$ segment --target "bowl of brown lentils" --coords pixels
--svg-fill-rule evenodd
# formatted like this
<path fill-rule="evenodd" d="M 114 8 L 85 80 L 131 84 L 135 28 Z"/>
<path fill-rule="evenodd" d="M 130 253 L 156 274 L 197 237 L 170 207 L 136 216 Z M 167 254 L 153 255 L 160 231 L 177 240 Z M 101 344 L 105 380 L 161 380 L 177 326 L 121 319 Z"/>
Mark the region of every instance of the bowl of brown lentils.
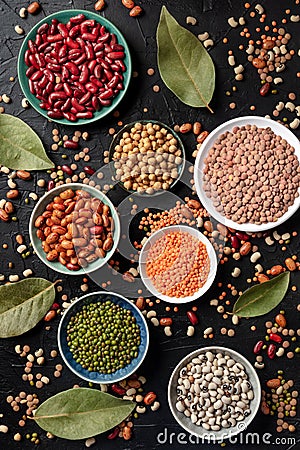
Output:
<path fill-rule="evenodd" d="M 116 249 L 120 236 L 120 223 L 118 213 L 109 198 L 96 188 L 78 183 L 71 183 L 66 185 L 59 186 L 46 193 L 38 202 L 31 215 L 29 227 L 31 242 L 36 253 L 43 263 L 55 271 L 69 275 L 83 275 L 98 270 L 109 260 Z"/>
<path fill-rule="evenodd" d="M 300 144 L 298 139 L 291 131 L 281 124 L 268 118 L 253 116 L 245 116 L 225 122 L 215 129 L 204 141 L 195 163 L 195 187 L 200 200 L 211 216 L 228 227 L 247 232 L 255 232 L 264 231 L 278 226 L 290 218 L 298 210 L 300 203 Z"/>
<path fill-rule="evenodd" d="M 126 191 L 143 195 L 154 195 L 172 188 L 179 180 L 183 172 L 185 164 L 185 152 L 183 144 L 178 135 L 168 126 L 160 122 L 152 120 L 140 120 L 126 125 L 115 135 L 111 143 L 109 151 L 109 156 L 113 177 Z"/>

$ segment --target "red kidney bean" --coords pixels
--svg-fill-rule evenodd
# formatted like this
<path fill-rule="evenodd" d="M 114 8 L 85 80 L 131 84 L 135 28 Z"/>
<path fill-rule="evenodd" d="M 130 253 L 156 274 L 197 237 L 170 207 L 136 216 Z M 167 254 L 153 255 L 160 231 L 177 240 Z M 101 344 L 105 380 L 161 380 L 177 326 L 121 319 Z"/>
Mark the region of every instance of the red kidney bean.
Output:
<path fill-rule="evenodd" d="M 99 98 L 99 101 L 102 106 L 110 106 L 111 104 L 111 100 L 109 99 L 106 100 L 102 99 Z"/>
<path fill-rule="evenodd" d="M 63 117 L 63 115 L 61 111 L 55 110 L 49 110 L 47 114 L 50 118 L 57 119 L 62 119 Z"/>
<path fill-rule="evenodd" d="M 91 119 L 93 116 L 93 112 L 91 111 L 88 111 L 84 112 L 78 112 L 76 115 L 77 119 Z"/>
<path fill-rule="evenodd" d="M 98 91 L 98 86 L 92 82 L 87 82 L 85 86 L 88 91 L 94 94 L 96 94 Z"/>
<path fill-rule="evenodd" d="M 72 98 L 71 101 L 72 105 L 76 112 L 76 113 L 85 111 L 85 107 L 84 106 L 79 104 L 78 100 L 76 98 Z"/>
<path fill-rule="evenodd" d="M 46 63 L 44 55 L 42 53 L 40 54 L 41 53 L 36 53 L 35 56 L 37 63 L 40 67 L 45 67 Z"/>
<path fill-rule="evenodd" d="M 90 27 L 94 27 L 95 25 L 95 20 L 91 19 L 86 19 L 88 20 L 84 20 L 81 24 L 80 28 L 81 30 L 81 34 L 85 33 L 86 32 L 87 32 Z"/>
<path fill-rule="evenodd" d="M 51 43 L 54 42 L 62 41 L 63 40 L 63 36 L 59 33 L 59 34 L 52 35 L 48 35 L 47 40 L 47 41 Z"/>
<path fill-rule="evenodd" d="M 117 42 L 117 38 L 115 34 L 111 34 L 111 45 L 115 45 Z"/>
<path fill-rule="evenodd" d="M 45 23 L 39 27 L 37 31 L 37 34 L 42 34 L 47 32 L 49 28 L 49 25 L 46 23 Z"/>
<path fill-rule="evenodd" d="M 101 106 L 99 100 L 96 96 L 93 96 L 92 99 L 92 106 L 96 111 L 100 110 Z"/>
<path fill-rule="evenodd" d="M 93 70 L 94 76 L 99 79 L 100 79 L 102 74 L 102 68 L 100 64 L 96 64 Z"/>
<path fill-rule="evenodd" d="M 99 97 L 100 100 L 106 100 L 111 98 L 114 94 L 113 90 L 111 89 L 107 89 L 107 90 L 100 94 Z"/>
<path fill-rule="evenodd" d="M 282 338 L 280 335 L 274 333 L 270 333 L 269 337 L 270 339 L 271 340 L 277 343 L 281 343 L 283 339 Z"/>
<path fill-rule="evenodd" d="M 46 102 L 42 102 L 42 104 L 41 102 L 39 106 L 41 107 L 41 108 L 46 110 L 49 111 L 51 110 L 51 108 L 50 104 Z"/>
<path fill-rule="evenodd" d="M 49 102 L 50 104 L 54 102 L 52 101 L 59 100 L 65 100 L 67 99 L 67 95 L 64 91 L 61 91 L 57 92 L 52 92 L 49 96 Z"/>
<path fill-rule="evenodd" d="M 60 100 L 56 101 L 53 105 L 53 109 L 56 110 L 54 109 L 58 110 L 62 110 L 62 108 L 65 102 L 63 100 Z"/>
<path fill-rule="evenodd" d="M 63 65 L 62 70 L 61 76 L 63 81 L 67 81 L 69 79 L 70 75 L 69 70 L 64 66 Z"/>
<path fill-rule="evenodd" d="M 73 92 L 70 86 L 67 82 L 64 82 L 63 84 L 63 88 L 67 96 L 70 97 L 72 96 Z"/>
<path fill-rule="evenodd" d="M 72 27 L 69 32 L 69 36 L 73 39 L 80 31 L 80 25 L 76 25 Z"/>
<path fill-rule="evenodd" d="M 105 43 L 109 40 L 110 36 L 110 35 L 107 31 L 107 33 L 98 38 L 98 43 Z"/>
<path fill-rule="evenodd" d="M 118 44 L 114 44 L 110 43 L 112 44 L 111 47 L 113 51 L 119 51 L 124 52 L 124 47 L 122 45 Z"/>
<path fill-rule="evenodd" d="M 62 36 L 63 38 L 67 38 L 69 35 L 69 33 L 67 29 L 65 24 L 61 23 L 60 22 L 57 26 L 58 30 Z"/>
<path fill-rule="evenodd" d="M 46 68 L 45 70 L 44 68 L 44 75 L 48 78 L 51 83 L 54 83 L 55 81 L 55 77 L 53 73 L 50 69 Z"/>
<path fill-rule="evenodd" d="M 197 316 L 194 311 L 187 311 L 187 316 L 192 325 L 197 325 L 199 321 Z"/>
<path fill-rule="evenodd" d="M 46 76 L 44 75 L 43 74 L 43 78 L 39 81 L 38 86 L 43 89 L 44 88 L 45 88 L 48 83 L 48 80 Z"/>
<path fill-rule="evenodd" d="M 79 101 L 79 105 L 80 103 L 81 105 L 86 103 L 91 99 L 92 95 L 92 93 L 90 92 L 88 92 L 84 95 L 83 95 Z"/>
<path fill-rule="evenodd" d="M 84 54 L 82 54 L 78 59 L 74 60 L 74 63 L 78 66 L 79 66 L 86 61 L 86 55 Z"/>
<path fill-rule="evenodd" d="M 112 440 L 116 439 L 118 437 L 120 430 L 117 426 L 107 437 L 107 439 Z"/>
<path fill-rule="evenodd" d="M 70 72 L 70 73 L 74 75 L 78 75 L 79 74 L 79 70 L 77 66 L 76 66 L 74 62 L 69 61 L 69 62 L 66 63 L 65 66 Z"/>
<path fill-rule="evenodd" d="M 90 74 L 87 65 L 84 64 L 81 71 L 79 79 L 80 84 L 81 83 L 86 83 L 88 79 Z"/>
<path fill-rule="evenodd" d="M 36 71 L 36 69 L 32 66 L 30 66 L 26 71 L 26 75 L 30 80 L 31 78 L 31 77 Z"/>
<path fill-rule="evenodd" d="M 251 238 L 250 237 L 248 234 L 241 232 L 238 231 L 235 233 L 237 237 L 241 240 L 247 241 Z"/>
<path fill-rule="evenodd" d="M 231 236 L 230 239 L 231 245 L 234 249 L 238 249 L 240 246 L 240 242 L 237 236 L 235 235 L 233 236 Z"/>
<path fill-rule="evenodd" d="M 58 64 L 52 64 L 48 63 L 47 66 L 48 69 L 55 73 L 60 73 L 61 71 L 61 66 Z"/>
<path fill-rule="evenodd" d="M 55 85 L 54 90 L 56 92 L 62 91 L 63 89 L 63 83 L 59 83 Z"/>
<path fill-rule="evenodd" d="M 100 88 L 103 88 L 104 88 L 104 84 L 98 79 L 93 75 L 90 76 L 90 81 Z M 100 90 L 99 88 L 99 93 L 100 91 Z"/>
<path fill-rule="evenodd" d="M 253 353 L 255 354 L 259 354 L 264 344 L 265 343 L 261 340 L 262 341 L 258 341 L 255 345 L 253 349 Z"/>
<path fill-rule="evenodd" d="M 80 45 L 74 40 L 70 37 L 69 36 L 66 40 L 66 45 L 71 48 L 74 49 L 79 49 L 80 47 Z"/>
<path fill-rule="evenodd" d="M 123 90 L 124 88 L 124 87 L 123 83 L 118 83 L 117 87 L 116 85 L 117 91 L 118 93 L 118 90 Z"/>
<path fill-rule="evenodd" d="M 125 53 L 123 52 L 109 52 L 107 56 L 112 59 L 115 60 L 123 59 L 125 57 Z"/>
<path fill-rule="evenodd" d="M 28 47 L 31 53 L 35 54 L 38 51 L 37 48 L 36 44 L 31 40 L 29 40 L 28 43 Z"/>
<path fill-rule="evenodd" d="M 59 59 L 64 58 L 67 54 L 68 53 L 68 49 L 66 44 L 64 44 L 60 49 L 58 53 L 58 55 Z"/>
<path fill-rule="evenodd" d="M 31 93 L 34 94 L 35 94 L 35 88 L 34 83 L 33 81 L 29 79 L 29 88 Z"/>
<path fill-rule="evenodd" d="M 51 51 L 53 47 L 49 46 L 48 42 L 46 42 L 42 44 L 38 47 L 38 51 L 41 52 L 45 53 L 45 54 Z"/>
<path fill-rule="evenodd" d="M 29 56 L 30 58 L 31 53 L 29 49 L 28 48 L 25 52 L 24 59 L 25 63 L 27 66 L 31 66 L 31 62 Z"/>
<path fill-rule="evenodd" d="M 76 115 L 70 112 L 63 112 L 63 114 L 64 118 L 65 118 L 70 121 L 73 122 L 75 122 L 77 119 L 77 117 L 75 116 Z"/>
<path fill-rule="evenodd" d="M 123 61 L 121 60 L 115 60 L 115 63 L 121 68 L 122 72 L 125 72 L 126 71 L 126 67 Z"/>
<path fill-rule="evenodd" d="M 48 191 L 52 190 L 55 186 L 55 182 L 53 180 L 49 180 L 48 182 L 47 189 Z"/>
<path fill-rule="evenodd" d="M 72 105 L 71 100 L 71 98 L 69 98 L 65 101 L 67 102 L 64 102 L 61 108 L 61 111 L 65 112 L 70 110 Z"/>
<path fill-rule="evenodd" d="M 64 140 L 63 147 L 65 148 L 77 150 L 79 146 L 78 142 L 77 142 L 70 140 L 66 140 L 65 142 Z"/>
<path fill-rule="evenodd" d="M 95 172 L 95 170 L 90 166 L 84 166 L 83 169 L 84 172 L 89 175 L 93 175 Z"/>
<path fill-rule="evenodd" d="M 36 58 L 34 54 L 30 54 L 29 57 L 30 65 L 31 65 L 37 69 L 39 69 L 39 66 L 36 60 Z"/>
<path fill-rule="evenodd" d="M 117 384 L 112 384 L 111 388 L 113 392 L 117 394 L 122 396 L 125 395 L 126 391 L 126 390 L 127 389 L 123 388 Z"/>
<path fill-rule="evenodd" d="M 72 17 L 69 19 L 72 24 L 78 24 L 82 23 L 85 19 L 85 18 L 84 14 L 79 14 L 79 15 Z"/>
<path fill-rule="evenodd" d="M 267 352 L 267 354 L 270 359 L 274 359 L 276 352 L 276 346 L 274 344 L 270 344 L 268 347 Z"/>
<path fill-rule="evenodd" d="M 110 81 L 113 77 L 114 75 L 112 71 L 110 70 L 108 70 L 104 69 L 104 73 L 107 80 Z"/>
<path fill-rule="evenodd" d="M 48 82 L 48 83 L 45 89 L 45 93 L 50 94 L 54 89 L 54 83 Z"/>
<path fill-rule="evenodd" d="M 116 87 L 118 85 L 119 81 L 119 75 L 114 75 L 112 79 L 111 79 L 107 85 L 107 87 L 112 89 Z"/>
<path fill-rule="evenodd" d="M 69 51 L 69 59 L 73 61 L 77 59 L 78 59 L 78 57 L 82 56 L 82 50 L 80 49 L 71 49 L 73 50 Z"/>
<path fill-rule="evenodd" d="M 62 165 L 61 170 L 67 174 L 67 175 L 72 176 L 73 174 L 73 170 L 67 165 Z"/>

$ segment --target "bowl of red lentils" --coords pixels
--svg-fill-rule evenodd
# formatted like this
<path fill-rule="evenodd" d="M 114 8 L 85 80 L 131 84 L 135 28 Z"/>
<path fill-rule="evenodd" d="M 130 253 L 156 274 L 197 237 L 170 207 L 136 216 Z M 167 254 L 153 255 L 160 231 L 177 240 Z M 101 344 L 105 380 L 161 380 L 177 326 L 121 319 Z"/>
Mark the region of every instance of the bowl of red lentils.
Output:
<path fill-rule="evenodd" d="M 215 251 L 209 240 L 198 230 L 189 226 L 176 225 L 163 228 L 157 231 L 150 236 L 143 247 L 140 253 L 139 263 L 140 275 L 145 286 L 151 294 L 162 300 L 171 303 L 187 303 L 195 300 L 201 297 L 210 287 L 215 279 L 217 268 L 217 260 Z"/>
<path fill-rule="evenodd" d="M 247 232 L 255 232 L 264 231 L 278 226 L 290 218 L 297 210 L 300 204 L 300 144 L 298 139 L 291 131 L 281 124 L 270 119 L 256 116 L 245 116 L 228 121 L 217 127 L 204 141 L 195 163 L 195 185 L 197 193 L 202 204 L 211 216 L 228 227 Z"/>

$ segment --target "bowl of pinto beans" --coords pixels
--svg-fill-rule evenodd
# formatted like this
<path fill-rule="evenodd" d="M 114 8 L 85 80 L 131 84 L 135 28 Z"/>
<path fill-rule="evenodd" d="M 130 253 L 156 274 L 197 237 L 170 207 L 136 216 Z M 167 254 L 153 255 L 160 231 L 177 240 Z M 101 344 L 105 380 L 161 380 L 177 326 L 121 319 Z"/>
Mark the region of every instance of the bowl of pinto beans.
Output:
<path fill-rule="evenodd" d="M 87 124 L 102 118 L 115 109 L 124 96 L 129 85 L 132 69 L 129 48 L 123 35 L 113 23 L 99 15 L 88 11 L 74 9 L 61 11 L 46 17 L 31 29 L 23 43 L 18 56 L 18 78 L 24 94 L 32 106 L 45 117 L 59 123 L 70 125 Z"/>
<path fill-rule="evenodd" d="M 83 275 L 101 269 L 108 261 L 116 250 L 120 237 L 120 223 L 118 213 L 109 198 L 96 188 L 78 183 L 71 183 L 66 185 L 58 186 L 45 194 L 36 205 L 31 215 L 29 226 L 30 238 L 35 252 L 42 262 L 55 271 L 70 275 Z"/>

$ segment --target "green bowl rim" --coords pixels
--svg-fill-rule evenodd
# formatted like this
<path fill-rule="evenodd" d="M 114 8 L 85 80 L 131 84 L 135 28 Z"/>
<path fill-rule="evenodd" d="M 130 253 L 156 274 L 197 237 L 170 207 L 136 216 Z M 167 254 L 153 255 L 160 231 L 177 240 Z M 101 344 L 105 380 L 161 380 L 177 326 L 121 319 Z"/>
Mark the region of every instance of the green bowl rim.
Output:
<path fill-rule="evenodd" d="M 39 200 L 32 211 L 29 222 L 29 235 L 34 250 L 40 261 L 53 270 L 66 275 L 76 276 L 83 276 L 101 269 L 105 265 L 115 252 L 119 243 L 121 232 L 121 226 L 119 216 L 117 211 L 111 200 L 101 191 L 91 186 L 78 183 L 68 183 L 70 184 L 60 185 L 45 193 Z M 57 191 L 64 189 L 85 189 L 95 194 L 94 196 L 100 198 L 111 207 L 112 205 L 111 212 L 112 216 L 115 222 L 114 239 L 114 243 L 112 248 L 103 259 L 99 258 L 85 268 L 82 268 L 76 271 L 71 271 L 57 261 L 50 262 L 46 259 L 40 249 L 36 246 L 35 241 L 39 241 L 34 232 L 35 230 L 34 223 L 38 210 L 46 199 L 55 196 Z"/>
<path fill-rule="evenodd" d="M 112 158 L 113 148 L 121 138 L 122 134 L 126 131 L 128 127 L 132 127 L 134 124 L 139 123 L 144 124 L 149 123 L 158 124 L 163 127 L 170 131 L 177 140 L 180 146 L 182 153 L 182 163 L 178 166 L 180 167 L 180 171 L 177 178 L 173 181 L 168 189 L 155 192 L 154 194 L 140 193 L 136 191 L 127 189 L 123 186 L 125 185 L 120 181 L 115 180 L 118 185 L 125 191 L 131 194 L 147 197 L 159 195 L 163 193 L 171 190 L 180 180 L 184 172 L 185 167 L 186 163 L 186 157 L 185 148 L 183 143 L 180 137 L 175 130 L 174 130 L 168 125 L 158 120 L 146 119 L 141 119 L 130 122 L 126 124 L 114 135 L 112 140 L 109 146 L 109 159 L 110 167 L 111 173 L 113 177 L 115 176 L 114 161 Z"/>
<path fill-rule="evenodd" d="M 75 126 L 86 125 L 101 119 L 113 111 L 118 105 L 126 94 L 130 83 L 132 71 L 132 61 L 127 41 L 119 29 L 109 20 L 91 11 L 78 9 L 67 9 L 52 14 L 45 17 L 36 24 L 28 33 L 25 38 L 19 51 L 17 65 L 18 79 L 23 93 L 33 108 L 40 114 L 50 121 L 61 124 Z M 84 14 L 89 19 L 93 19 L 107 27 L 109 31 L 117 35 L 119 43 L 124 46 L 125 52 L 125 61 L 127 69 L 124 73 L 124 88 L 113 100 L 112 104 L 106 108 L 105 106 L 99 111 L 94 113 L 94 117 L 91 119 L 80 119 L 75 122 L 68 121 L 67 119 L 52 119 L 47 116 L 47 112 L 39 107 L 36 103 L 39 102 L 35 95 L 30 92 L 24 68 L 27 67 L 24 60 L 25 51 L 27 50 L 28 41 L 36 36 L 36 31 L 41 25 L 50 21 L 55 18 L 59 20 L 66 15 L 70 17 L 77 15 L 78 14 Z"/>

